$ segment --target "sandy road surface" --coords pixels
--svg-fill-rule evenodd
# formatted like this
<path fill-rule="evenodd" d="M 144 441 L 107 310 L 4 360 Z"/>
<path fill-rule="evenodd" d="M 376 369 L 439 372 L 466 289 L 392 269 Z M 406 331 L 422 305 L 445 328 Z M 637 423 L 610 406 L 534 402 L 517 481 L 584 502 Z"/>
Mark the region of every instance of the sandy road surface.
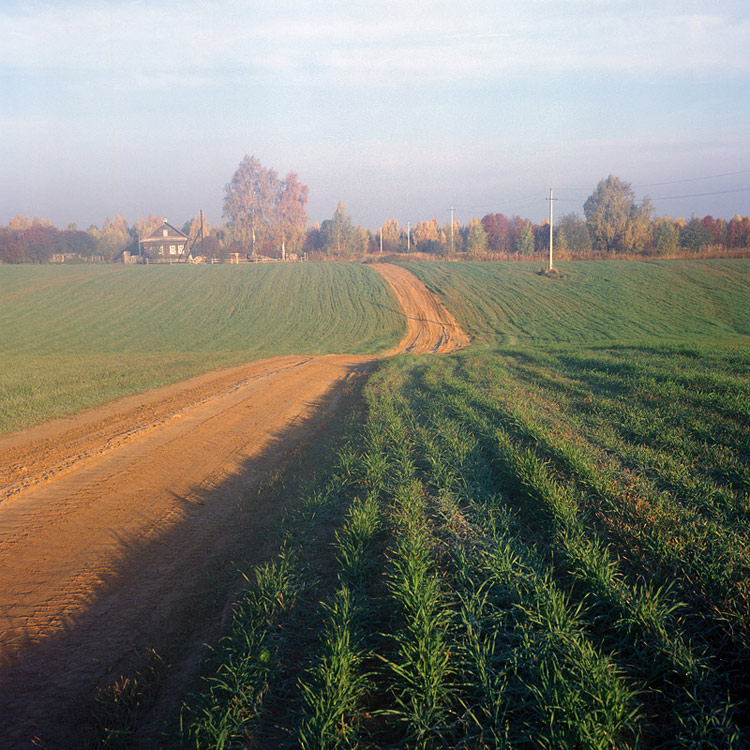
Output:
<path fill-rule="evenodd" d="M 453 317 L 437 298 L 426 289 L 423 283 L 407 270 L 399 266 L 388 264 L 378 264 L 374 266 L 387 280 L 397 296 L 406 316 L 409 330 L 406 336 L 392 353 L 406 352 L 415 354 L 431 352 L 449 353 L 467 346 L 470 340 L 469 336 L 462 331 Z"/>
<path fill-rule="evenodd" d="M 83 712 L 96 686 L 133 667 L 146 648 L 178 635 L 183 611 L 206 596 L 206 576 L 196 574 L 226 559 L 238 543 L 260 560 L 268 556 L 267 533 L 282 511 L 277 507 L 254 507 L 249 526 L 237 527 L 238 498 L 246 498 L 267 472 L 282 463 L 289 447 L 313 438 L 335 416 L 341 383 L 369 369 L 374 357 L 332 355 L 277 357 L 215 372 L 0 439 L 0 740 L 3 747 L 28 746 L 35 734 L 62 745 L 74 738 L 76 712 Z M 410 330 L 396 351 L 453 351 L 469 341 L 443 307 L 414 276 L 399 267 L 376 266 L 392 286 L 407 315 Z"/>

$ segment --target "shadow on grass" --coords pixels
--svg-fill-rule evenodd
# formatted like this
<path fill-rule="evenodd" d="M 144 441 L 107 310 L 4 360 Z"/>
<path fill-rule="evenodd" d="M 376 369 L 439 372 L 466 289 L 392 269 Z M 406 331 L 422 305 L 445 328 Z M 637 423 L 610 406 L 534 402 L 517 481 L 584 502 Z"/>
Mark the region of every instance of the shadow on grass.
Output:
<path fill-rule="evenodd" d="M 323 470 L 361 395 L 361 376 L 373 366 L 369 363 L 353 366 L 344 383 L 337 383 L 316 402 L 311 416 L 276 434 L 261 454 L 245 461 L 238 472 L 209 488 L 197 488 L 188 498 L 176 496 L 182 507 L 182 519 L 168 530 L 145 543 L 118 538 L 118 562 L 85 601 L 75 603 L 75 615 L 62 615 L 56 632 L 42 638 L 21 635 L 13 640 L 14 654 L 0 665 L 0 745 L 6 747 L 100 748 L 102 726 L 96 726 L 97 691 L 103 687 L 122 692 L 123 677 L 152 666 L 154 651 L 173 665 L 169 669 L 170 687 L 154 697 L 160 713 L 177 712 L 183 692 L 197 676 L 204 643 L 218 637 L 231 613 L 231 601 L 241 584 L 240 570 L 250 573 L 256 565 L 269 559 L 278 551 L 279 523 L 301 483 Z"/>

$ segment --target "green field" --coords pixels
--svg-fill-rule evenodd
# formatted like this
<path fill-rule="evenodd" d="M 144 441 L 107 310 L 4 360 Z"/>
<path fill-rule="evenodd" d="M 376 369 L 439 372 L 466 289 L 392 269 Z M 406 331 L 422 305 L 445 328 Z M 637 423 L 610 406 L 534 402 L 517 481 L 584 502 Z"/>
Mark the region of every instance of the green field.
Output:
<path fill-rule="evenodd" d="M 202 671 L 174 716 L 148 714 L 160 685 L 169 685 L 169 661 L 179 664 L 179 649 L 160 662 L 158 670 L 118 682 L 104 696 L 99 746 L 125 746 L 143 718 L 161 729 L 156 745 L 167 748 L 301 747 L 306 748 L 743 748 L 750 739 L 750 261 L 590 262 L 559 264 L 567 279 L 539 277 L 531 264 L 434 263 L 408 266 L 439 294 L 476 343 L 455 355 L 398 356 L 381 362 L 328 440 L 315 476 L 274 477 L 276 492 L 290 494 L 288 512 L 278 531 L 278 554 L 247 574 L 224 636 L 208 649 Z M 391 301 L 372 269 L 323 265 L 242 269 L 140 269 L 19 269 L 15 304 L 4 295 L 2 324 L 15 340 L 13 362 L 69 356 L 170 357 L 196 367 L 312 345 L 319 351 L 371 350 L 393 344 L 401 332 Z M 268 308 L 285 309 L 291 287 L 300 290 L 294 321 L 274 343 Z M 350 346 L 339 307 L 363 324 Z M 49 328 L 41 324 L 62 296 L 69 311 Z M 23 337 L 23 317 L 45 335 Z M 339 300 L 317 311 L 316 295 Z M 148 314 L 134 304 L 145 288 Z"/>
<path fill-rule="evenodd" d="M 375 353 L 396 345 L 406 328 L 389 287 L 374 270 L 362 265 L 333 263 L 255 266 L 3 266 L 0 270 L 0 434 L 32 424 L 218 367 L 278 354 Z"/>
<path fill-rule="evenodd" d="M 299 499 L 286 527 L 278 558 L 256 572 L 254 583 L 237 603 L 232 631 L 219 645 L 202 688 L 187 699 L 182 728 L 171 740 L 186 747 L 240 747 L 254 738 L 258 746 L 323 747 L 505 747 L 594 748 L 661 747 L 740 748 L 750 737 L 747 700 L 750 688 L 750 353 L 745 349 L 673 345 L 657 348 L 633 346 L 557 352 L 524 349 L 415 358 L 403 356 L 382 364 L 367 386 L 363 419 L 327 476 Z M 327 549 L 318 542 L 326 527 L 338 529 Z"/>
<path fill-rule="evenodd" d="M 580 344 L 659 340 L 735 340 L 739 336 L 750 336 L 750 259 L 734 260 L 696 260 L 631 262 L 611 261 L 561 262 L 557 268 L 569 278 L 557 280 L 535 273 L 540 267 L 529 263 L 440 263 L 404 264 L 440 297 L 461 323 L 478 341 L 490 344 L 515 343 L 546 345 L 565 342 Z"/>
<path fill-rule="evenodd" d="M 299 497 L 280 535 L 279 556 L 255 572 L 252 584 L 236 603 L 234 623 L 206 666 L 204 681 L 186 700 L 179 729 L 168 730 L 164 740 L 183 747 L 287 746 L 291 747 L 740 748 L 750 742 L 750 354 L 748 341 L 747 262 L 587 264 L 565 264 L 566 280 L 539 278 L 530 265 L 430 264 L 409 266 L 435 289 L 479 343 L 453 356 L 396 357 L 382 363 L 365 388 L 365 405 L 330 468 Z"/>

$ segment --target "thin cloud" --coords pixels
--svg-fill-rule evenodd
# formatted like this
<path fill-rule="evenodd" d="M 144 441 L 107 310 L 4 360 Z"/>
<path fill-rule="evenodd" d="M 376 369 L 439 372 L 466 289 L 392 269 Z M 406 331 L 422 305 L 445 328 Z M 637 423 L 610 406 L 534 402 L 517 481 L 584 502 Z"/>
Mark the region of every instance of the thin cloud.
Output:
<path fill-rule="evenodd" d="M 4 42 L 0 48 L 0 64 L 7 69 L 69 75 L 105 70 L 121 85 L 136 86 L 143 82 L 143 69 L 160 69 L 174 74 L 160 79 L 164 87 L 210 80 L 230 70 L 240 74 L 263 74 L 272 82 L 274 75 L 292 82 L 327 82 L 337 85 L 398 85 L 393 76 L 406 75 L 412 84 L 485 81 L 552 70 L 558 75 L 596 71 L 625 75 L 750 71 L 750 59 L 745 50 L 750 34 L 750 18 L 720 11 L 691 13 L 669 3 L 666 9 L 618 2 L 598 5 L 556 4 L 540 9 L 540 3 L 478 3 L 455 10 L 448 3 L 416 4 L 391 15 L 372 3 L 343 8 L 330 3 L 304 4 L 292 19 L 292 5 L 260 5 L 260 11 L 238 2 L 189 4 L 151 3 L 82 4 L 68 8 L 34 5 L 21 14 L 0 13 Z M 281 6 L 287 13 L 273 12 Z"/>

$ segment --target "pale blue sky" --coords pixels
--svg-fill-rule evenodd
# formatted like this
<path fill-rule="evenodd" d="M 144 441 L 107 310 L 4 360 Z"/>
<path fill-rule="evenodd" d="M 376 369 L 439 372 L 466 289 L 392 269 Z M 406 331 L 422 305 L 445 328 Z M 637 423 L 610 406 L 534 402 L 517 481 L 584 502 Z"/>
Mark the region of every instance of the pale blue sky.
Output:
<path fill-rule="evenodd" d="M 390 216 L 404 223 L 434 217 L 447 222 L 451 203 L 461 221 L 493 211 L 539 220 L 546 215 L 549 187 L 561 198 L 555 213 L 578 211 L 599 180 L 612 172 L 654 198 L 728 191 L 724 194 L 656 201 L 657 214 L 727 216 L 750 210 L 750 134 L 750 7 L 745 0 L 513 0 L 434 0 L 315 0 L 81 1 L 5 0 L 0 11 L 0 225 L 16 214 L 39 215 L 62 227 L 75 220 L 82 228 L 120 212 L 131 221 L 153 212 L 180 224 L 203 207 L 212 223 L 220 222 L 224 186 L 246 153 L 282 174 L 295 170 L 310 189 L 310 220 L 330 218 L 339 199 L 356 221 L 373 229 Z"/>

